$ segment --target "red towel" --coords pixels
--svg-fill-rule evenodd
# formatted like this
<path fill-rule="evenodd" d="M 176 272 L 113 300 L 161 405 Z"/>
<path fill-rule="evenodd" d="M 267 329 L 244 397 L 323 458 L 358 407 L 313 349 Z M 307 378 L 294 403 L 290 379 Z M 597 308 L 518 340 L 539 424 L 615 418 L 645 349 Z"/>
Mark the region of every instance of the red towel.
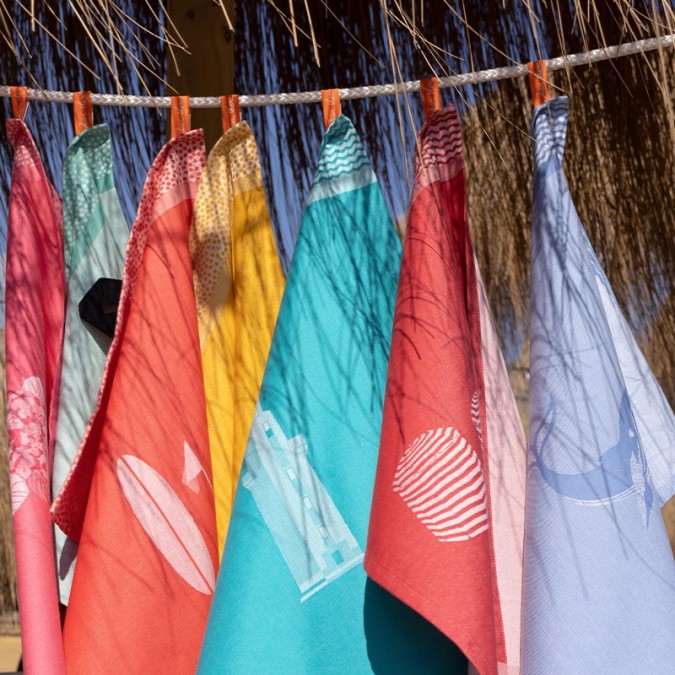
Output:
<path fill-rule="evenodd" d="M 452 106 L 436 112 L 420 133 L 420 155 L 407 230 L 395 314 L 380 450 L 365 562 L 368 575 L 431 622 L 461 648 L 481 675 L 518 672 L 525 456 L 524 435 L 473 254 L 466 212 L 465 181 L 459 122 Z"/>

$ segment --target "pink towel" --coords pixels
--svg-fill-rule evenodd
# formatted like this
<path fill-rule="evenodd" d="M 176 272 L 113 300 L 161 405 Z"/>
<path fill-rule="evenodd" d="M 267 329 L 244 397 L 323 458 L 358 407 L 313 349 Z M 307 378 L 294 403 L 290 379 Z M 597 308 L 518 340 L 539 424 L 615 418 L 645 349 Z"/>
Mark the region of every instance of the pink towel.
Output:
<path fill-rule="evenodd" d="M 57 412 L 64 315 L 64 261 L 61 201 L 48 180 L 33 140 L 25 124 L 16 118 L 7 121 L 7 133 L 15 151 L 9 206 L 6 283 L 6 357 L 7 405 L 11 497 L 16 555 L 24 667 L 26 672 L 58 674 L 65 671 L 58 602 L 53 533 L 49 512 L 50 502 L 50 480 L 55 424 Z"/>

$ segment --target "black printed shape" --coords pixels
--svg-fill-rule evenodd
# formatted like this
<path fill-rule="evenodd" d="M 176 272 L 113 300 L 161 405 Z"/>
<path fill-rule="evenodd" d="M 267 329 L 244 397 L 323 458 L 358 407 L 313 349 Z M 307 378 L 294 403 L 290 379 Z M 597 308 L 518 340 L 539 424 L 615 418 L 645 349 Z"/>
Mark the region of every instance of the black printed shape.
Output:
<path fill-rule="evenodd" d="M 115 329 L 117 312 L 122 286 L 122 281 L 117 279 L 99 278 L 85 295 L 78 305 L 80 318 L 106 335 L 113 338 Z"/>

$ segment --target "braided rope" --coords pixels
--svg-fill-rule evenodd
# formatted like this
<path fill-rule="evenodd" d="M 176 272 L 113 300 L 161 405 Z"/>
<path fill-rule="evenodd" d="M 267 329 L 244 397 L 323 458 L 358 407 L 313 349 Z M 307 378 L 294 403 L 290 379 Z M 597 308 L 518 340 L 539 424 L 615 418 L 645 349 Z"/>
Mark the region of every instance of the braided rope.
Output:
<path fill-rule="evenodd" d="M 675 46 L 675 34 L 662 36 L 550 59 L 546 61 L 549 72 L 612 59 L 619 57 Z M 515 78 L 528 75 L 527 64 L 513 66 L 496 68 L 439 78 L 439 88 L 447 88 Z M 285 105 L 321 102 L 321 91 L 310 91 L 255 95 L 239 95 L 239 104 L 243 107 L 258 107 L 270 105 Z M 338 89 L 341 100 L 359 99 L 420 91 L 420 80 L 391 84 L 375 85 Z M 171 97 L 158 97 L 91 93 L 91 103 L 100 106 L 113 106 L 163 108 L 171 108 Z M 63 103 L 73 103 L 73 94 L 69 92 L 27 89 L 27 100 Z M 220 108 L 220 97 L 190 97 L 190 108 Z M 10 86 L 0 86 L 0 97 L 10 97 Z"/>

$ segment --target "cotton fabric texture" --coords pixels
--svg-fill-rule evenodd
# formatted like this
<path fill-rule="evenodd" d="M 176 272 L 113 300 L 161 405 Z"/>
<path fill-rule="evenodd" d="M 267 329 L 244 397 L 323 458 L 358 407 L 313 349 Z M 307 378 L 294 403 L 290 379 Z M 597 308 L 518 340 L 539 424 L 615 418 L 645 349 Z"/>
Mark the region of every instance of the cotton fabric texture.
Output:
<path fill-rule="evenodd" d="M 525 472 L 525 438 L 472 247 L 466 209 L 465 178 L 459 121 L 453 105 L 435 112 L 419 133 L 419 149 L 396 304 L 379 458 L 365 562 L 367 575 L 425 618 L 464 652 L 480 675 L 519 672 L 520 608 Z M 448 648 L 445 672 L 466 673 L 466 663 Z M 415 636 L 401 635 L 399 640 L 412 640 Z"/>
<path fill-rule="evenodd" d="M 222 555 L 236 487 L 285 282 L 278 256 L 264 192 L 256 143 L 247 122 L 241 122 L 226 132 L 211 151 L 201 179 L 196 200 L 191 243 L 205 389 L 218 536 L 218 551 Z"/>
<path fill-rule="evenodd" d="M 562 168 L 568 116 L 568 99 L 561 96 L 537 108 L 533 120 L 535 170 L 532 221 L 532 291 L 529 443 L 523 609 L 523 670 L 524 674 L 597 672 L 623 674 L 642 672 L 662 675 L 672 672 L 675 649 L 675 566 L 659 508 L 674 494 L 675 426 L 673 415 L 636 345 L 574 207 Z"/>
<path fill-rule="evenodd" d="M 99 279 L 122 279 L 124 253 L 129 235 L 129 228 L 122 213 L 114 182 L 110 134 L 106 125 L 97 125 L 86 130 L 75 138 L 68 147 L 64 162 L 64 194 L 63 198 L 67 295 L 59 417 L 57 426 L 53 473 L 53 494 L 58 494 L 69 471 L 96 402 L 108 348 L 112 339 L 80 317 L 79 305 Z M 56 549 L 60 601 L 67 606 L 72 583 L 77 547 L 59 528 L 55 527 Z"/>
<path fill-rule="evenodd" d="M 352 123 L 342 115 L 327 131 L 290 269 L 242 467 L 220 573 L 199 664 L 199 673 L 371 673 L 366 635 L 369 605 L 362 563 L 376 458 L 400 246 L 373 172 Z"/>
<path fill-rule="evenodd" d="M 68 673 L 131 672 L 194 673 L 214 586 L 218 560 L 207 427 L 189 239 L 194 200 L 205 159 L 202 130 L 186 133 L 164 146 L 149 172 L 127 250 L 122 290 L 114 341 L 108 354 L 100 396 L 83 443 L 53 509 L 55 520 L 67 534 L 79 542 L 78 561 L 64 627 L 64 643 Z"/>
<path fill-rule="evenodd" d="M 9 118 L 6 123 L 7 133 L 14 150 L 7 231 L 5 321 L 7 414 L 10 489 L 19 600 L 21 613 L 21 632 L 24 668 L 28 673 L 65 673 L 55 569 L 53 530 L 49 515 L 54 434 L 58 410 L 59 382 L 64 316 L 64 281 L 63 230 L 61 200 L 48 180 L 32 136 L 23 121 Z"/>

